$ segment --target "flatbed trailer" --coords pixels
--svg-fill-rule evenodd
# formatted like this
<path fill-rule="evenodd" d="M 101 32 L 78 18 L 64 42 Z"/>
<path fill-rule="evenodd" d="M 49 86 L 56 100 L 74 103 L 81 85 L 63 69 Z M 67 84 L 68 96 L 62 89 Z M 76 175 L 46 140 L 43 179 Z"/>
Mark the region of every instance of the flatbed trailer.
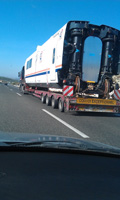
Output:
<path fill-rule="evenodd" d="M 78 111 L 83 112 L 81 111 L 88 112 L 96 112 L 113 113 L 120 113 L 120 101 L 115 99 L 104 99 L 92 97 L 85 97 L 71 96 L 67 96 L 63 95 L 63 91 L 62 93 L 56 93 L 49 91 L 37 90 L 37 87 L 36 89 L 32 89 L 32 88 L 27 86 L 24 91 L 24 93 L 32 94 L 32 95 L 41 99 L 42 103 L 46 104 L 48 106 L 52 106 L 54 109 L 57 108 L 62 112 L 74 111 Z"/>

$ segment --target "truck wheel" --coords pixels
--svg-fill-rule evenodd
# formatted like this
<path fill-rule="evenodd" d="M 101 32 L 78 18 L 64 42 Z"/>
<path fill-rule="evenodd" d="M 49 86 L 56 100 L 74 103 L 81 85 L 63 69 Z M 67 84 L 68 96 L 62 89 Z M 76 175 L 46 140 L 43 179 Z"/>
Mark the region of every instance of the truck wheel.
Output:
<path fill-rule="evenodd" d="M 47 94 L 46 99 L 46 105 L 49 106 L 51 105 L 51 99 Z"/>
<path fill-rule="evenodd" d="M 64 112 L 64 102 L 60 97 L 58 105 L 60 112 Z"/>
<path fill-rule="evenodd" d="M 23 94 L 27 94 L 27 92 L 25 90 L 25 86 L 23 86 L 25 85 L 21 86 L 21 91 Z"/>
<path fill-rule="evenodd" d="M 46 95 L 45 97 L 42 93 L 41 98 L 41 100 L 43 104 L 46 102 Z"/>
<path fill-rule="evenodd" d="M 58 107 L 58 100 L 53 97 L 52 98 L 52 102 L 51 100 L 52 108 L 54 108 L 54 109 Z"/>

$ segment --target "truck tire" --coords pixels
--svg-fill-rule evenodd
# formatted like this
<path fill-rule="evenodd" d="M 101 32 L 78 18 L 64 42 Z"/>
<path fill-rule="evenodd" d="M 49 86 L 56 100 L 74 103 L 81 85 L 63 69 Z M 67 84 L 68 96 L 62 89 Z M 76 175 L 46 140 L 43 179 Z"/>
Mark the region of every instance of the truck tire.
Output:
<path fill-rule="evenodd" d="M 54 98 L 54 97 L 53 95 L 51 102 L 52 108 L 54 109 L 58 107 L 58 100 Z"/>
<path fill-rule="evenodd" d="M 25 85 L 21 86 L 21 91 L 23 94 L 27 94 L 27 92 L 25 90 L 25 86 L 23 86 Z"/>
<path fill-rule="evenodd" d="M 49 106 L 51 105 L 51 99 L 47 94 L 46 99 L 46 105 Z"/>
<path fill-rule="evenodd" d="M 41 98 L 41 100 L 44 105 L 46 102 L 46 95 L 45 97 L 42 93 Z"/>
<path fill-rule="evenodd" d="M 58 103 L 58 107 L 60 111 L 60 112 L 64 112 L 64 101 L 60 98 Z"/>

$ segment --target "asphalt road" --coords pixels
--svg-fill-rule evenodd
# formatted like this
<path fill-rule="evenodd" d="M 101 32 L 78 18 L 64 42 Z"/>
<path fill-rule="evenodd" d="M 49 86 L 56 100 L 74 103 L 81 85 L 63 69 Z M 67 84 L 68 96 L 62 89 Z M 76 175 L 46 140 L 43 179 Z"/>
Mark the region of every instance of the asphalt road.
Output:
<path fill-rule="evenodd" d="M 58 109 L 54 109 L 51 107 L 44 104 L 37 98 L 31 95 L 25 95 L 21 93 L 17 87 L 10 85 L 7 86 L 0 84 L 0 131 L 4 133 L 5 132 L 20 133 L 39 133 L 47 135 L 55 135 L 71 137 L 82 139 L 88 141 L 90 140 L 118 147 L 120 147 L 120 114 L 114 114 L 92 113 L 61 113 Z"/>

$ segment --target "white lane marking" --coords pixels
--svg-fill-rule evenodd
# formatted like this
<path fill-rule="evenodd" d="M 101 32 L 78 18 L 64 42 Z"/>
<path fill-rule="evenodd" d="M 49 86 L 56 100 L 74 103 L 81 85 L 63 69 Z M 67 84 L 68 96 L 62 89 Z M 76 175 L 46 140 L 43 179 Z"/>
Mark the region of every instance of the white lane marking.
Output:
<path fill-rule="evenodd" d="M 83 137 L 84 138 L 88 138 L 90 137 L 86 135 L 82 132 L 72 126 L 59 118 L 51 113 L 44 109 L 41 109 L 49 115 L 52 116 L 52 117 L 60 122 L 66 126 L 70 129 L 77 133 L 79 135 Z"/>
<path fill-rule="evenodd" d="M 12 91 L 14 89 L 9 89 Z"/>
<path fill-rule="evenodd" d="M 16 92 L 17 95 L 22 96 L 21 94 L 17 93 Z"/>
<path fill-rule="evenodd" d="M 19 88 L 19 85 L 12 85 L 15 87 Z"/>

